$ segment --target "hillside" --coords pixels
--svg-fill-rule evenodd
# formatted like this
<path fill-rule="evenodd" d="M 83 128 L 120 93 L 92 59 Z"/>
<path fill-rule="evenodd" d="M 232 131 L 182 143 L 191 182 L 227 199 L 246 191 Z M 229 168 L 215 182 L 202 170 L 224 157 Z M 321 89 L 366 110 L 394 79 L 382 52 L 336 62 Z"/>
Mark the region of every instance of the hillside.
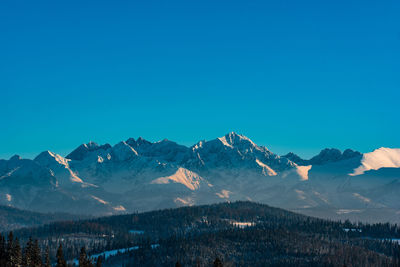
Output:
<path fill-rule="evenodd" d="M 4 232 L 20 228 L 32 227 L 50 223 L 51 222 L 59 221 L 64 220 L 71 220 L 81 218 L 87 218 L 87 216 L 79 216 L 63 213 L 47 213 L 47 214 L 17 209 L 12 207 L 4 206 L 0 206 L 0 232 Z"/>
<path fill-rule="evenodd" d="M 38 239 L 42 247 L 50 245 L 53 260 L 58 243 L 62 243 L 66 257 L 70 260 L 78 258 L 80 246 L 85 246 L 89 255 L 103 256 L 104 266 L 120 266 L 124 265 L 145 266 L 174 266 L 177 260 L 184 266 L 209 266 L 216 257 L 220 258 L 226 266 L 381 266 L 394 266 L 400 258 L 400 248 L 398 243 L 391 241 L 400 238 L 400 228 L 387 224 L 353 224 L 349 222 L 336 222 L 313 218 L 261 204 L 249 202 L 237 202 L 189 207 L 106 217 L 95 219 L 65 222 L 58 222 L 35 228 L 18 230 L 13 233 L 24 242 L 31 236 Z"/>

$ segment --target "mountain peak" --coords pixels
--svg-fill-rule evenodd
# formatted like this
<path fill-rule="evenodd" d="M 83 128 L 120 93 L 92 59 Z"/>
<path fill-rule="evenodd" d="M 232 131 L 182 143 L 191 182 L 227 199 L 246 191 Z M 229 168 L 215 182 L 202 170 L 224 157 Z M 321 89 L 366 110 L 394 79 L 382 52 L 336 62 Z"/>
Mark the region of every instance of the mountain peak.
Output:
<path fill-rule="evenodd" d="M 316 156 L 315 156 L 309 160 L 309 163 L 313 165 L 319 165 L 330 162 L 334 162 L 347 159 L 363 155 L 360 152 L 354 151 L 350 149 L 346 149 L 343 153 L 338 149 L 334 148 L 325 148 Z"/>
<path fill-rule="evenodd" d="M 400 149 L 395 149 L 382 147 L 371 152 L 363 154 L 361 161 L 361 165 L 357 168 L 354 171 L 351 175 L 353 176 L 362 174 L 370 170 L 377 170 L 381 168 L 400 168 Z"/>
<path fill-rule="evenodd" d="M 21 157 L 18 155 L 16 154 L 9 159 L 10 161 L 14 161 L 21 160 Z"/>
<path fill-rule="evenodd" d="M 254 142 L 247 137 L 243 135 L 238 134 L 235 132 L 231 132 L 217 139 L 220 141 L 221 141 L 224 145 L 232 148 L 236 145 L 238 145 L 242 143 L 245 143 L 253 147 L 258 147 Z"/>
<path fill-rule="evenodd" d="M 134 138 L 130 138 L 126 140 L 126 143 L 131 146 L 131 147 L 135 149 L 140 146 L 145 146 L 153 144 L 149 141 L 148 141 L 141 137 L 139 137 L 136 141 Z"/>
<path fill-rule="evenodd" d="M 124 161 L 132 158 L 138 156 L 138 154 L 134 148 L 133 148 L 128 144 L 124 141 L 122 141 L 114 146 L 112 149 L 112 153 L 114 157 L 115 158 L 120 161 Z"/>
<path fill-rule="evenodd" d="M 48 150 L 42 152 L 37 156 L 35 157 L 34 161 L 40 163 L 38 164 L 47 165 L 53 162 L 56 162 L 67 167 L 69 159 L 67 159 L 55 153 Z"/>
<path fill-rule="evenodd" d="M 73 160 L 83 160 L 86 155 L 90 152 L 92 152 L 98 150 L 106 150 L 111 148 L 111 145 L 107 144 L 102 145 L 98 145 L 98 144 L 92 141 L 89 142 L 85 144 L 82 144 L 65 157 L 66 158 Z"/>
<path fill-rule="evenodd" d="M 288 154 L 281 156 L 285 158 L 286 158 L 295 163 L 298 165 L 307 165 L 307 160 L 302 159 L 301 157 L 294 153 L 293 152 L 289 152 Z"/>
<path fill-rule="evenodd" d="M 87 143 L 82 145 L 89 149 L 94 149 L 99 147 L 99 146 L 96 142 L 92 141 L 90 141 Z"/>

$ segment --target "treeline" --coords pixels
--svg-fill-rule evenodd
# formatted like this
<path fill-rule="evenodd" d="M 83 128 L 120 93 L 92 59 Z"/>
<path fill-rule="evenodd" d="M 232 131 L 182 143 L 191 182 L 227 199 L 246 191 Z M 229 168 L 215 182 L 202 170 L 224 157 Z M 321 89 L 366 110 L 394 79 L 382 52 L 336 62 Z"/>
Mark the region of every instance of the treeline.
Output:
<path fill-rule="evenodd" d="M 52 267 L 52 262 L 50 258 L 50 250 L 48 246 L 43 254 L 42 252 L 37 239 L 33 241 L 31 237 L 29 239 L 24 247 L 22 247 L 18 238 L 14 238 L 13 232 L 9 232 L 7 237 L 0 235 L 0 267 Z M 78 263 L 80 267 L 101 267 L 102 263 L 101 257 L 98 257 L 94 265 L 93 260 L 88 257 L 85 247 L 82 247 L 80 253 Z M 72 266 L 72 264 L 68 264 L 64 257 L 62 244 L 59 244 L 56 254 L 55 265 L 57 267 L 67 267 Z"/>
<path fill-rule="evenodd" d="M 79 216 L 63 213 L 41 213 L 23 210 L 12 207 L 0 205 L 0 232 L 6 232 L 17 229 L 23 227 L 32 227 L 56 221 L 65 220 L 73 220 L 81 218 L 88 218 L 88 216 Z"/>
<path fill-rule="evenodd" d="M 319 233 L 303 232 L 301 228 L 296 231 L 289 231 L 284 226 L 272 229 L 260 227 L 250 227 L 243 229 L 236 228 L 182 238 L 174 237 L 160 241 L 160 246 L 156 249 L 144 246 L 137 250 L 115 257 L 111 257 L 108 261 L 111 266 L 172 266 L 177 262 L 182 266 L 196 266 L 203 267 L 210 266 L 215 257 L 221 258 L 225 266 L 358 266 L 400 266 L 400 246 L 393 242 L 375 240 L 346 238 L 338 239 Z"/>
<path fill-rule="evenodd" d="M 211 266 L 217 256 L 225 266 L 361 266 L 400 266 L 400 245 L 390 240 L 400 237 L 400 227 L 386 223 L 370 224 L 332 221 L 314 218 L 251 202 L 235 202 L 164 210 L 76 221 L 52 223 L 40 227 L 20 230 L 13 232 L 24 244 L 29 242 L 29 235 L 38 238 L 38 245 L 43 251 L 49 251 L 51 262 L 56 262 L 60 243 L 62 244 L 63 256 L 67 260 L 82 259 L 80 265 L 84 264 L 87 254 L 92 255 L 112 250 L 133 247 L 140 248 L 103 259 L 103 264 L 109 266 L 174 266 L 177 262 L 183 266 Z M 248 223 L 253 226 L 243 229 L 235 226 L 235 222 Z M 45 263 L 46 252 L 42 256 L 42 263 Z M 89 261 L 87 267 L 94 263 Z M 155 248 L 153 244 L 160 245 Z"/>

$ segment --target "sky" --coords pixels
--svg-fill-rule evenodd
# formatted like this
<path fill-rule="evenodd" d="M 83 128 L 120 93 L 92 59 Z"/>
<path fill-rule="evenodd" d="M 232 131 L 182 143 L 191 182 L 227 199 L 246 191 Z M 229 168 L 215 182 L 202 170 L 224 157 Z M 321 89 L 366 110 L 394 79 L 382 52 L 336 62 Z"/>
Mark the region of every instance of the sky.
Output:
<path fill-rule="evenodd" d="M 400 147 L 400 1 L 331 0 L 301 1 L 231 1 L 206 0 L 198 1 L 89 1 L 50 1 L 0 0 L 0 158 L 10 158 L 14 153 L 30 159 L 45 150 L 51 150 L 64 156 L 80 144 L 90 141 L 114 144 L 131 137 L 142 137 L 151 141 L 157 141 L 166 138 L 189 146 L 201 140 L 210 140 L 232 131 L 245 135 L 258 144 L 266 146 L 275 153 L 282 154 L 292 151 L 306 158 L 313 156 L 325 147 L 350 148 L 366 153 L 380 147 Z"/>

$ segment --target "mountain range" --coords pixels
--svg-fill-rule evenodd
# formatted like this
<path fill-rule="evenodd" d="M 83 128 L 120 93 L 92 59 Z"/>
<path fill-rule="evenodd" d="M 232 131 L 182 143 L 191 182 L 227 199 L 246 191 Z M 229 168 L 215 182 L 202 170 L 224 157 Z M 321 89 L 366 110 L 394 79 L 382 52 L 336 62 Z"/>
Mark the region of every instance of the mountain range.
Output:
<path fill-rule="evenodd" d="M 259 146 L 245 136 L 232 132 L 224 136 L 208 141 L 201 141 L 190 147 L 184 146 L 165 139 L 158 142 L 151 142 L 141 138 L 130 138 L 112 146 L 108 144 L 101 145 L 91 142 L 79 146 L 65 157 L 50 151 L 44 151 L 33 159 L 23 159 L 16 155 L 7 160 L 0 160 L 0 204 L 38 212 L 64 212 L 75 214 L 105 215 L 222 202 L 226 201 L 249 200 L 287 209 L 309 215 L 325 218 L 359 220 L 374 222 L 381 221 L 400 222 L 400 149 L 390 148 L 381 148 L 369 153 L 362 153 L 348 149 L 343 152 L 333 148 L 324 149 L 317 155 L 307 160 L 293 153 L 279 156 L 263 146 Z"/>

